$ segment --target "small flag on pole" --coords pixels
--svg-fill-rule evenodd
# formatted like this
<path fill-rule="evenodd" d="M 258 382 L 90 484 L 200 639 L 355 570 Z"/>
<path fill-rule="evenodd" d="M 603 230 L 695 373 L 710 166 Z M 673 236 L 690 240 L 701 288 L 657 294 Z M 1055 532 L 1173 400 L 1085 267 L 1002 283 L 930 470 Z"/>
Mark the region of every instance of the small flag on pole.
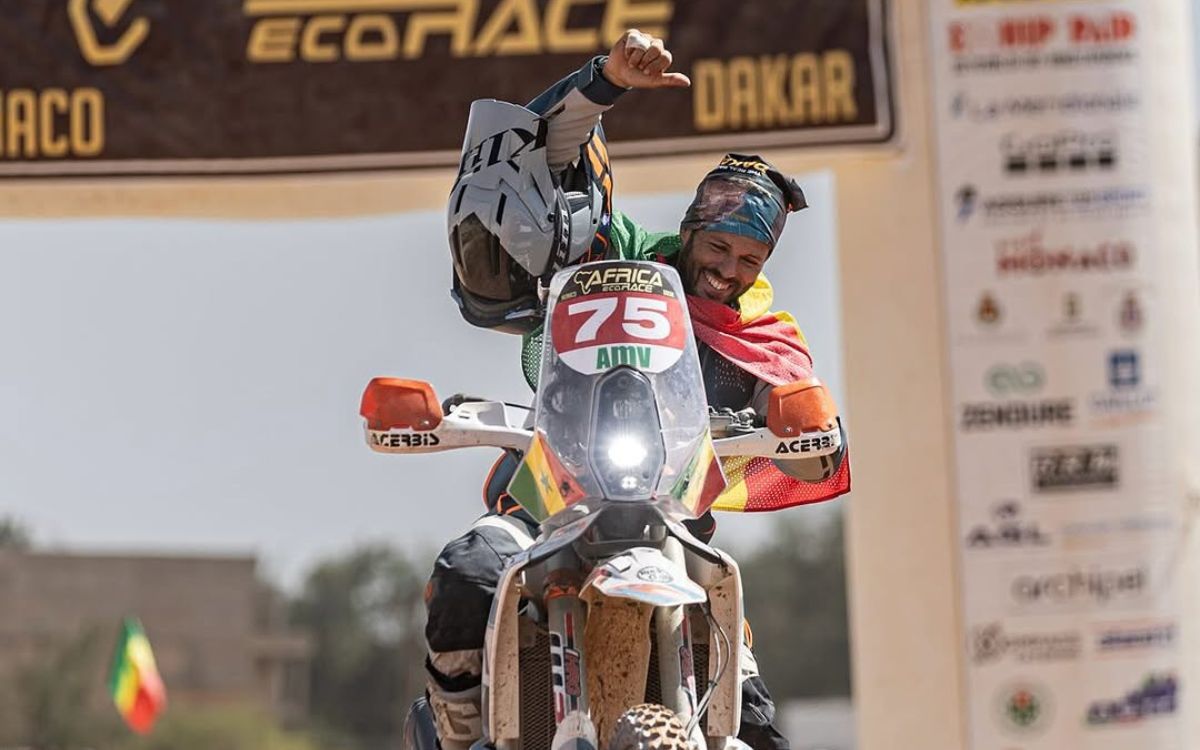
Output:
<path fill-rule="evenodd" d="M 136 732 L 144 734 L 150 732 L 159 714 L 166 708 L 166 691 L 157 669 L 149 641 L 139 621 L 134 618 L 125 618 L 115 651 L 109 678 L 109 687 L 115 706 L 128 726 Z"/>

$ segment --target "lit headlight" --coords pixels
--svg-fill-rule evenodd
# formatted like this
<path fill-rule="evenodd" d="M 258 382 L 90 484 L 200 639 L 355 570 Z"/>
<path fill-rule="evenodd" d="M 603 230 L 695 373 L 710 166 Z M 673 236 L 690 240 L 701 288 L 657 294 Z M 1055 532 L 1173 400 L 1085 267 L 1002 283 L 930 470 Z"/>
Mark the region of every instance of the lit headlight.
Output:
<path fill-rule="evenodd" d="M 607 450 L 609 461 L 617 468 L 634 468 L 640 466 L 645 459 L 648 453 L 646 448 L 637 437 L 623 435 L 615 437 L 610 443 Z"/>
<path fill-rule="evenodd" d="M 657 406 L 652 386 L 645 375 L 629 367 L 617 367 L 601 378 L 595 393 L 590 455 L 593 468 L 606 497 L 613 499 L 649 499 L 663 469 L 665 455 Z"/>

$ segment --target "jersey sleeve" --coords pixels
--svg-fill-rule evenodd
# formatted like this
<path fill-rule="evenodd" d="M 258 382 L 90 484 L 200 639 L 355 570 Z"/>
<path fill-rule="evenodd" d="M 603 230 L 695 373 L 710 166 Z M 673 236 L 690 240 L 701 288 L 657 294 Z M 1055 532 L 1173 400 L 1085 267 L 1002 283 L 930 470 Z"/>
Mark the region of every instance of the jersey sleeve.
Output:
<path fill-rule="evenodd" d="M 612 245 L 619 259 L 628 260 L 644 260 L 662 262 L 671 262 L 680 249 L 680 240 L 677 232 L 649 232 L 619 210 L 614 210 L 609 234 Z"/>
<path fill-rule="evenodd" d="M 600 122 L 601 115 L 610 108 L 626 89 L 611 83 L 601 73 L 607 56 L 597 56 L 576 71 L 554 84 L 527 105 L 529 109 L 544 117 L 548 123 L 547 142 L 548 163 L 552 172 L 558 173 L 580 156 L 580 147 L 588 141 Z"/>

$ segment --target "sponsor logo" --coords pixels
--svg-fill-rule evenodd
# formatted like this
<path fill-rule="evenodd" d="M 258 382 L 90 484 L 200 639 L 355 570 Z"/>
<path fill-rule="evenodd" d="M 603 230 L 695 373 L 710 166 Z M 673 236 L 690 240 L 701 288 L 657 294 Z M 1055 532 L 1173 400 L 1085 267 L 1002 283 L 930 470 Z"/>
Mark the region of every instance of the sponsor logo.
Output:
<path fill-rule="evenodd" d="M 673 296 L 669 287 L 665 287 L 661 272 L 644 267 L 626 266 L 609 266 L 602 269 L 590 269 L 577 271 L 572 278 L 573 285 L 577 285 L 579 294 L 586 296 L 597 292 L 606 293 L 635 291 Z"/>
<path fill-rule="evenodd" d="M 1143 565 L 1119 569 L 1076 569 L 1051 573 L 1021 575 L 1014 579 L 1011 586 L 1011 594 L 1018 604 L 1033 606 L 1046 606 L 1065 605 L 1081 602 L 1104 605 L 1114 601 L 1126 601 L 1143 597 L 1148 587 L 1148 573 Z"/>
<path fill-rule="evenodd" d="M 976 307 L 975 316 L 978 323 L 989 327 L 994 326 L 1000 322 L 1003 316 L 1003 312 L 995 297 L 989 292 L 984 292 L 981 296 L 979 303 Z"/>
<path fill-rule="evenodd" d="M 959 223 L 965 223 L 977 216 L 988 223 L 1001 223 L 1032 220 L 1054 220 L 1077 217 L 1126 217 L 1144 212 L 1148 206 L 1149 190 L 1139 187 L 1117 187 L 1090 189 L 1044 190 L 1033 192 L 1011 192 L 984 196 L 972 185 L 963 185 L 955 195 Z"/>
<path fill-rule="evenodd" d="M 1015 365 L 1005 364 L 998 364 L 991 367 L 984 375 L 984 384 L 988 391 L 997 396 L 1006 396 L 1014 394 L 1028 394 L 1037 392 L 1043 387 L 1046 381 L 1045 371 L 1041 364 L 1027 361 Z"/>
<path fill-rule="evenodd" d="M 1009 733 L 1027 737 L 1041 732 L 1050 722 L 1052 706 L 1049 697 L 1049 692 L 1043 688 L 1026 682 L 1008 685 L 999 692 L 997 700 L 1001 727 Z"/>
<path fill-rule="evenodd" d="M 992 663 L 1008 658 L 1020 663 L 1068 661 L 1079 658 L 1082 652 L 1083 636 L 1077 631 L 1006 633 L 1001 623 L 991 623 L 973 629 L 971 643 L 971 660 L 978 665 Z"/>
<path fill-rule="evenodd" d="M 1048 492 L 1080 490 L 1113 489 L 1119 485 L 1118 446 L 1111 444 L 1064 446 L 1033 449 L 1030 460 L 1033 489 L 1038 492 Z"/>
<path fill-rule="evenodd" d="M 656 583 L 669 583 L 673 581 L 672 575 L 666 570 L 660 567 L 652 565 L 648 565 L 640 568 L 636 574 L 639 580 Z"/>
<path fill-rule="evenodd" d="M 1145 316 L 1143 305 L 1137 292 L 1129 291 L 1122 297 L 1118 307 L 1117 318 L 1119 329 L 1124 333 L 1131 335 L 1139 333 L 1144 328 Z"/>
<path fill-rule="evenodd" d="M 552 0 L 542 3 L 527 0 L 506 0 L 481 7 L 475 0 L 382 0 L 348 5 L 342 0 L 244 0 L 243 13 L 253 21 L 246 47 L 246 58 L 253 63 L 282 63 L 300 60 L 307 63 L 366 62 L 421 58 L 449 37 L 449 55 L 454 58 L 579 53 L 607 50 L 625 28 L 637 28 L 665 39 L 675 6 L 671 1 L 644 6 L 615 0 L 599 0 L 603 10 L 590 25 L 570 25 L 581 16 L 571 10 L 578 0 Z"/>
<path fill-rule="evenodd" d="M 975 525 L 966 536 L 966 544 L 971 549 L 1012 549 L 1045 546 L 1051 541 L 1041 530 L 1036 522 L 1026 521 L 1021 518 L 1021 507 L 1016 501 L 1006 501 L 996 504 L 992 511 L 992 523 Z"/>
<path fill-rule="evenodd" d="M 1117 165 L 1117 137 L 1115 132 L 1088 133 L 1080 130 L 1069 129 L 1047 134 L 1028 136 L 1018 133 L 1008 133 L 1001 138 L 1000 146 L 1005 174 L 1012 176 L 1035 174 L 1078 173 L 1088 171 L 1112 171 Z"/>
<path fill-rule="evenodd" d="M 952 22 L 947 26 L 949 50 L 956 55 L 1019 50 L 1025 51 L 1041 49 L 1051 41 L 1057 30 L 1056 18 L 1046 15 L 1031 15 L 1026 17 L 958 20 Z"/>
<path fill-rule="evenodd" d="M 947 26 L 948 46 L 955 58 L 954 66 L 955 72 L 974 71 L 996 71 L 1016 69 L 1065 68 L 1083 65 L 1116 64 L 1128 62 L 1136 56 L 1131 43 L 1137 36 L 1137 25 L 1133 14 L 1121 11 L 1094 14 L 1074 13 L 1061 19 L 1045 14 L 952 20 Z"/>
<path fill-rule="evenodd" d="M 1103 627 L 1096 632 L 1096 650 L 1102 654 L 1119 654 L 1149 650 L 1168 649 L 1175 646 L 1177 634 L 1177 627 L 1175 623 L 1167 623 L 1111 625 Z"/>
<path fill-rule="evenodd" d="M 434 447 L 440 445 L 440 438 L 432 432 L 423 433 L 415 432 L 405 433 L 370 431 L 369 436 L 371 445 L 386 448 L 407 448 Z"/>
<path fill-rule="evenodd" d="M 1001 275 L 1022 275 L 1037 276 L 1058 272 L 1109 272 L 1130 269 L 1134 263 L 1136 252 L 1132 242 L 1121 240 L 1106 240 L 1093 245 L 1065 244 L 1046 246 L 1041 228 L 1016 237 L 1000 239 L 995 244 L 996 270 Z"/>
<path fill-rule="evenodd" d="M 964 6 L 969 7 L 991 5 L 1010 5 L 1057 2 L 1062 1 L 1070 1 L 1068 0 L 955 0 L 956 5 L 962 7 Z"/>
<path fill-rule="evenodd" d="M 803 454 L 837 447 L 838 443 L 833 435 L 822 435 L 814 437 L 779 442 L 775 451 L 776 454 Z"/>
<path fill-rule="evenodd" d="M 1085 318 L 1082 297 L 1078 292 L 1068 292 L 1063 295 L 1061 311 L 1061 318 L 1047 329 L 1048 336 L 1052 338 L 1071 336 L 1094 336 L 1098 331 L 1097 326 Z"/>
<path fill-rule="evenodd" d="M 977 431 L 995 429 L 1014 429 L 1071 425 L 1074 419 L 1074 403 L 1072 399 L 1047 399 L 1038 401 L 1014 401 L 998 403 L 963 404 L 960 427 L 966 431 Z"/>
<path fill-rule="evenodd" d="M 1109 549 L 1119 542 L 1144 542 L 1146 535 L 1176 531 L 1177 525 L 1168 515 L 1131 515 L 1125 517 L 1110 519 L 1094 519 L 1074 521 L 1065 524 L 1061 527 L 1062 547 L 1069 550 L 1090 549 Z"/>
<path fill-rule="evenodd" d="M 1175 713 L 1177 705 L 1178 680 L 1173 671 L 1149 674 L 1138 687 L 1117 699 L 1095 701 L 1088 705 L 1085 720 L 1088 726 L 1099 726 L 1111 724 L 1128 724 Z"/>
<path fill-rule="evenodd" d="M 1090 399 L 1090 405 L 1093 411 L 1102 416 L 1123 415 L 1141 415 L 1151 410 L 1156 405 L 1157 397 L 1155 390 L 1142 387 L 1142 379 L 1141 362 L 1139 354 L 1133 350 L 1118 350 L 1109 353 L 1107 363 L 1107 376 L 1109 391 L 1101 394 L 1093 394 Z"/>
<path fill-rule="evenodd" d="M 1117 389 L 1137 388 L 1141 381 L 1140 365 L 1138 354 L 1132 350 L 1123 350 L 1110 353 L 1108 363 L 1108 379 L 1110 387 Z"/>
<path fill-rule="evenodd" d="M 958 92 L 951 100 L 950 110 L 952 118 L 978 122 L 990 122 L 1010 118 L 1028 119 L 1043 116 L 1092 116 L 1124 113 L 1136 109 L 1140 104 L 1139 95 L 1131 92 L 1063 93 L 1042 95 L 1016 94 L 990 99 L 980 99 L 967 92 Z"/>

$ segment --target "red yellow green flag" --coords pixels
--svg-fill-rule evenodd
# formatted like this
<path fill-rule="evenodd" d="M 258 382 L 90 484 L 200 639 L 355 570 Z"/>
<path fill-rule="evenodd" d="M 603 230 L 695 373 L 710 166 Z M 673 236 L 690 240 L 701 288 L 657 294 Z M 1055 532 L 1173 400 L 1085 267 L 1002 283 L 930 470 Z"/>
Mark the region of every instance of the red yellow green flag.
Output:
<path fill-rule="evenodd" d="M 149 641 L 139 621 L 134 618 L 125 618 L 116 648 L 109 677 L 109 689 L 116 707 L 128 726 L 136 732 L 144 734 L 150 731 L 159 715 L 166 708 L 166 694 L 165 687 L 158 672 Z"/>

